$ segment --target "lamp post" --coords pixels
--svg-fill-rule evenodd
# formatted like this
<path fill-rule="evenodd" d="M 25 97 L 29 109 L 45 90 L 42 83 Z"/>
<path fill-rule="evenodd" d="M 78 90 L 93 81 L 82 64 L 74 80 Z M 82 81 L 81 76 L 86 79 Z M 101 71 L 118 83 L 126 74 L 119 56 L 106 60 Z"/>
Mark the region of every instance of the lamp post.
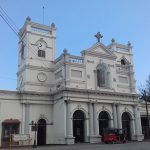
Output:
<path fill-rule="evenodd" d="M 34 141 L 33 148 L 37 148 L 36 140 L 37 134 L 37 123 L 33 121 L 32 120 L 31 124 L 34 128 L 35 133 L 34 137 Z"/>
<path fill-rule="evenodd" d="M 150 132 L 149 119 L 148 107 L 147 100 L 146 90 L 144 90 L 144 96 L 146 108 L 146 113 L 147 119 L 148 131 L 148 135 L 150 139 Z"/>

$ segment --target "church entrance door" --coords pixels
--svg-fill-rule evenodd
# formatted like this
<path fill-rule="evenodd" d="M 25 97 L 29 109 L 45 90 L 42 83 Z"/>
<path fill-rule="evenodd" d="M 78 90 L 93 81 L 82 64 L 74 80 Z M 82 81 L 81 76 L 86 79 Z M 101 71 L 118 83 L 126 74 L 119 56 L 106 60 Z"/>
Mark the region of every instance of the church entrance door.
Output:
<path fill-rule="evenodd" d="M 126 137 L 127 140 L 131 140 L 131 132 L 130 121 L 130 117 L 128 113 L 126 112 L 125 111 L 122 115 L 122 127 L 125 131 Z"/>
<path fill-rule="evenodd" d="M 109 127 L 109 116 L 107 112 L 106 111 L 102 111 L 101 113 L 100 111 L 99 118 L 99 134 L 103 136 L 104 129 Z M 102 138 L 102 140 L 103 140 L 103 139 Z"/>
<path fill-rule="evenodd" d="M 46 145 L 46 123 L 45 119 L 41 119 L 38 121 L 38 125 L 37 138 L 37 145 Z"/>
<path fill-rule="evenodd" d="M 73 136 L 75 137 L 75 141 L 76 143 L 80 142 L 80 143 L 84 142 L 84 119 L 85 121 L 84 113 L 82 111 L 78 110 L 74 112 L 73 117 Z"/>

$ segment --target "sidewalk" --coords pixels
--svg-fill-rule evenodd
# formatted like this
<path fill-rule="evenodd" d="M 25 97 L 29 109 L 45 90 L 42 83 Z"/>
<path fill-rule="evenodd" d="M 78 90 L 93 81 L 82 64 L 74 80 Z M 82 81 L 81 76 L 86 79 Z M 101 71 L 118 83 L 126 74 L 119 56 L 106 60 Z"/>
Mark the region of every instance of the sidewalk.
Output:
<path fill-rule="evenodd" d="M 18 147 L 10 149 L 6 148 L 2 148 L 1 150 L 21 150 L 19 149 L 24 150 L 128 150 L 126 149 L 131 150 L 150 150 L 150 141 L 146 141 L 142 142 L 131 142 L 123 144 L 95 144 L 85 143 L 81 143 L 73 145 L 54 145 L 38 146 L 37 148 L 29 147 Z"/>

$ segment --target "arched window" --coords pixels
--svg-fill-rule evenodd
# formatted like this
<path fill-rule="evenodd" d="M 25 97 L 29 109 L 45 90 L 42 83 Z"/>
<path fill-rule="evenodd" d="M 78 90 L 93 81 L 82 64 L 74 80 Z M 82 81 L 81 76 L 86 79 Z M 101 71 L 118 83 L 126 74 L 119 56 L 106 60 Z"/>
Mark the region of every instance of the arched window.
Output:
<path fill-rule="evenodd" d="M 120 60 L 121 61 L 121 65 L 128 65 L 129 63 L 129 61 L 127 60 L 125 56 L 122 56 Z"/>
<path fill-rule="evenodd" d="M 96 69 L 97 69 L 97 86 L 99 87 L 103 87 L 107 88 L 110 87 L 110 71 L 109 73 L 108 68 L 106 64 L 102 63 L 103 64 L 99 64 Z"/>
<path fill-rule="evenodd" d="M 126 61 L 123 59 L 121 59 L 121 65 L 126 65 Z"/>

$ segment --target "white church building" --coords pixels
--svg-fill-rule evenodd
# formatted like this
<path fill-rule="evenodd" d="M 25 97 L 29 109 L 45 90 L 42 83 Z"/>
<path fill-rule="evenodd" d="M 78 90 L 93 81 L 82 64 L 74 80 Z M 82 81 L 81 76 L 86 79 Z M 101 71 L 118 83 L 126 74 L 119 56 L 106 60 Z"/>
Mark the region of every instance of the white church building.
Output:
<path fill-rule="evenodd" d="M 102 36 L 99 32 L 95 35 L 97 42 L 81 52 L 81 56 L 71 55 L 66 48 L 58 58 L 55 58 L 56 48 L 56 27 L 52 22 L 51 26 L 42 25 L 34 22 L 28 17 L 25 22 L 19 33 L 18 65 L 17 80 L 17 91 L 12 91 L 0 90 L 0 146 L 8 145 L 10 134 L 30 134 L 33 143 L 35 138 L 38 145 L 53 144 L 74 144 L 77 142 L 100 143 L 104 128 L 122 128 L 127 130 L 127 140 L 143 141 L 143 137 L 141 123 L 141 117 L 139 104 L 135 84 L 132 48 L 131 44 L 123 45 L 118 43 L 113 39 L 108 47 L 99 41 Z M 37 133 L 35 136 L 35 129 L 32 123 L 37 124 Z M 145 113 L 143 107 L 143 115 Z"/>

